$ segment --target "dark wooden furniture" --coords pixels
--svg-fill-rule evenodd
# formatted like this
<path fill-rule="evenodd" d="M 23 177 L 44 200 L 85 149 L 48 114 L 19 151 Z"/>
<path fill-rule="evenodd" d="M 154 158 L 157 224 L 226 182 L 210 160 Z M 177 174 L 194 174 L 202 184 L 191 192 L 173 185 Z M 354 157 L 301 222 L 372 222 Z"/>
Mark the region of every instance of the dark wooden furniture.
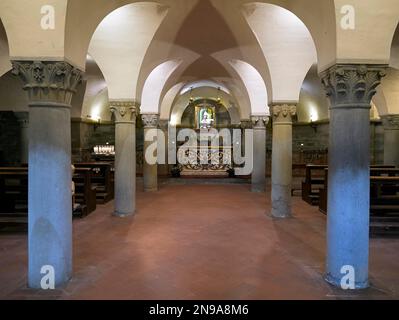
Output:
<path fill-rule="evenodd" d="M 324 171 L 324 185 L 321 189 L 320 187 L 319 194 L 320 198 L 319 199 L 319 209 L 322 213 L 327 214 L 328 196 L 328 188 L 327 190 L 328 182 L 328 168 L 325 168 Z"/>
<path fill-rule="evenodd" d="M 0 167 L 0 224 L 27 224 L 28 220 L 28 167 Z M 75 183 L 75 197 L 77 205 L 73 209 L 73 216 L 78 217 L 82 217 L 92 212 L 96 209 L 96 192 L 91 183 L 91 178 L 92 170 L 89 168 L 80 168 L 75 171 L 73 179 Z"/>
<path fill-rule="evenodd" d="M 92 177 L 92 169 L 88 168 L 76 168 L 73 176 L 73 180 L 75 184 L 75 202 L 81 206 L 81 210 L 74 212 L 75 216 L 83 217 L 91 213 L 96 210 L 96 187 L 93 187 L 91 179 Z"/>
<path fill-rule="evenodd" d="M 371 176 L 370 181 L 371 186 L 370 203 L 370 210 L 371 220 L 370 225 L 371 233 L 375 235 L 378 234 L 399 234 L 399 176 Z"/>
<path fill-rule="evenodd" d="M 399 169 L 392 166 L 387 166 L 380 168 L 374 166 L 370 167 L 370 173 L 371 177 L 392 177 L 399 176 Z M 319 209 L 322 213 L 327 214 L 327 198 L 328 188 L 327 190 L 328 184 L 328 168 L 325 169 L 324 185 L 319 191 L 320 200 L 319 201 Z M 398 192 L 396 185 L 388 183 L 380 185 L 380 187 L 385 196 L 390 195 L 395 196 Z M 387 181 L 385 178 L 380 181 Z M 374 184 L 371 184 L 372 189 Z M 373 194 L 373 191 L 370 192 Z"/>
<path fill-rule="evenodd" d="M 10 168 L 7 172 L 3 167 L 0 173 L 0 223 L 12 224 L 15 223 L 22 224 L 27 224 L 28 220 L 28 174 L 27 170 L 12 170 L 15 168 Z"/>
<path fill-rule="evenodd" d="M 327 167 L 327 165 L 306 165 L 306 172 L 305 181 L 302 182 L 302 199 L 311 205 L 318 205 L 320 196 L 319 191 L 324 185 L 324 171 Z"/>
<path fill-rule="evenodd" d="M 378 168 L 374 167 L 370 169 L 371 174 L 370 181 L 370 233 L 373 235 L 395 235 L 399 234 L 399 170 L 394 168 Z M 328 169 L 325 169 L 325 185 L 320 191 L 320 195 L 319 210 L 325 214 L 327 214 L 328 173 Z"/>
<path fill-rule="evenodd" d="M 96 188 L 96 196 L 97 204 L 104 204 L 110 201 L 114 198 L 114 177 L 113 179 L 114 172 L 112 163 L 104 162 L 91 162 L 87 163 L 77 163 L 73 165 L 77 168 L 87 168 L 91 169 L 92 173 L 91 180 L 92 187 Z"/>

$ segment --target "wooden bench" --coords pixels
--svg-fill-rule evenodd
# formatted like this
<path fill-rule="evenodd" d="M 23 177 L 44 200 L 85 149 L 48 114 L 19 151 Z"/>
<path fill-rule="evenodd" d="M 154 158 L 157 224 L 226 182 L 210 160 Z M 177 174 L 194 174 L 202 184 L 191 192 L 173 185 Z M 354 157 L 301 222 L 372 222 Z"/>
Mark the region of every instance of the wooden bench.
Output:
<path fill-rule="evenodd" d="M 325 168 L 324 171 L 324 185 L 321 189 L 320 187 L 319 194 L 320 197 L 319 202 L 319 209 L 322 213 L 327 214 L 327 210 L 328 200 L 327 202 L 328 196 L 328 168 Z"/>
<path fill-rule="evenodd" d="M 96 210 L 96 189 L 97 188 L 93 187 L 91 179 L 92 175 L 92 169 L 88 168 L 76 168 L 73 176 L 73 180 L 75 184 L 75 202 L 81 205 L 81 210 L 74 212 L 75 216 L 83 217 L 91 213 Z"/>
<path fill-rule="evenodd" d="M 370 177 L 370 233 L 373 235 L 395 235 L 399 234 L 399 178 L 398 171 L 394 169 L 380 168 L 371 168 L 370 172 L 377 175 Z M 327 214 L 328 179 L 328 169 L 325 169 L 325 186 L 320 191 L 320 197 L 319 210 L 325 214 Z"/>
<path fill-rule="evenodd" d="M 299 177 L 303 178 L 305 176 L 306 172 L 306 164 L 293 164 L 292 167 L 292 174 L 293 178 L 295 177 Z M 302 188 L 301 182 L 297 183 L 295 180 L 297 179 L 293 179 L 293 182 L 291 190 L 291 196 L 295 196 L 297 195 L 301 196 L 301 192 Z"/>
<path fill-rule="evenodd" d="M 15 170 L 11 168 L 7 171 L 3 168 L 0 172 L 0 197 L 1 201 L 0 206 L 0 222 L 3 224 L 11 224 L 15 223 L 22 224 L 27 224 L 28 220 L 28 174 L 27 170 Z"/>
<path fill-rule="evenodd" d="M 91 169 L 92 173 L 91 180 L 92 187 L 96 188 L 96 198 L 97 204 L 104 204 L 110 201 L 114 198 L 114 168 L 112 163 L 104 162 L 91 162 L 87 163 L 77 163 L 73 165 L 77 168 L 87 168 Z"/>
<path fill-rule="evenodd" d="M 371 218 L 370 227 L 372 235 L 382 234 L 386 235 L 395 234 L 399 234 L 399 176 L 371 176 L 370 179 L 371 188 L 370 197 L 370 212 Z"/>
<path fill-rule="evenodd" d="M 327 167 L 327 165 L 306 165 L 306 172 L 305 181 L 302 182 L 302 199 L 306 202 L 311 205 L 318 205 L 320 196 L 319 191 L 324 185 L 324 171 Z"/>
<path fill-rule="evenodd" d="M 26 224 L 28 221 L 28 180 L 29 176 L 27 167 L 0 167 L 0 224 Z M 84 169 L 79 168 L 74 176 L 75 186 L 75 195 L 77 200 L 77 204 L 73 209 L 73 216 L 78 217 L 82 217 L 92 212 L 96 209 L 96 195 L 95 190 L 91 184 L 91 174 L 92 172 L 90 168 Z"/>
<path fill-rule="evenodd" d="M 399 170 L 392 166 L 387 166 L 380 168 L 376 166 L 371 166 L 370 171 L 370 176 L 382 177 L 386 177 L 399 176 Z M 319 209 L 322 213 L 327 214 L 328 180 L 328 168 L 326 168 L 324 175 L 324 184 L 322 188 L 320 188 L 319 193 L 320 200 L 319 201 Z M 385 195 L 396 195 L 396 187 L 388 184 L 388 185 L 381 186 Z"/>

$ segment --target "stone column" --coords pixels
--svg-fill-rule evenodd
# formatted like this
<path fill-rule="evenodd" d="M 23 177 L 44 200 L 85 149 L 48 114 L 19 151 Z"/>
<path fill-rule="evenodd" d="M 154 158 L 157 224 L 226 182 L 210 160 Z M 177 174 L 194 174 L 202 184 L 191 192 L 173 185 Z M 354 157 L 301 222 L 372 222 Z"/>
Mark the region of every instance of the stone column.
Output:
<path fill-rule="evenodd" d="M 387 115 L 381 117 L 383 123 L 384 129 L 384 164 L 388 165 L 392 165 L 399 166 L 399 115 Z"/>
<path fill-rule="evenodd" d="M 169 136 L 168 138 L 169 132 L 169 121 L 167 120 L 159 120 L 159 126 L 158 124 L 159 129 L 163 132 L 165 138 L 164 141 L 159 140 L 158 143 L 158 150 L 162 150 L 160 149 L 163 148 L 165 155 L 165 164 L 159 164 L 158 166 L 160 175 L 165 175 L 165 176 L 169 175 L 170 169 L 169 171 L 168 160 L 168 152 Z"/>
<path fill-rule="evenodd" d="M 20 145 L 20 160 L 21 164 L 27 164 L 28 162 L 29 148 L 29 113 L 27 112 L 19 112 L 14 114 L 17 118 L 20 125 L 21 132 Z"/>
<path fill-rule="evenodd" d="M 254 135 L 254 142 L 253 170 L 251 180 L 251 188 L 252 192 L 265 192 L 266 190 L 266 132 L 266 127 L 269 121 L 269 117 L 265 116 L 253 116 L 252 119 Z"/>
<path fill-rule="evenodd" d="M 291 195 L 292 181 L 292 130 L 293 118 L 296 114 L 296 105 L 283 104 L 272 106 L 273 122 L 272 162 L 272 191 L 271 195 L 272 199 L 272 216 L 276 218 L 286 218 L 292 216 L 292 199 Z"/>
<path fill-rule="evenodd" d="M 118 217 L 126 217 L 134 214 L 136 210 L 136 132 L 135 128 L 136 120 L 136 107 L 134 101 L 124 100 L 110 100 L 110 109 L 114 116 L 115 122 L 115 210 L 114 215 Z"/>
<path fill-rule="evenodd" d="M 154 144 L 154 142 L 148 141 L 144 141 L 144 158 L 143 169 L 144 191 L 147 192 L 153 192 L 158 190 L 157 179 L 158 170 L 157 169 L 158 166 L 157 163 L 153 164 L 149 163 L 146 158 L 146 153 L 149 147 Z M 158 127 L 159 116 L 156 114 L 142 114 L 142 119 L 144 127 L 144 138 L 148 134 L 150 130 L 156 130 Z"/>
<path fill-rule="evenodd" d="M 59 287 L 65 284 L 72 276 L 72 200 L 71 183 L 72 179 L 71 166 L 71 118 L 70 114 L 71 100 L 82 77 L 82 72 L 65 62 L 26 62 L 13 62 L 13 73 L 20 76 L 24 83 L 24 89 L 29 93 L 29 122 L 30 126 L 29 161 L 29 204 L 28 251 L 29 259 L 28 282 L 30 288 L 41 288 L 41 280 L 46 275 L 50 275 L 54 272 L 55 286 Z"/>
<path fill-rule="evenodd" d="M 370 192 L 370 108 L 371 100 L 384 74 L 384 66 L 342 65 L 335 65 L 321 75 L 324 86 L 331 101 L 330 114 L 329 172 L 328 185 L 327 255 L 326 281 L 340 288 L 344 276 L 354 270 L 356 290 L 368 287 L 369 246 Z"/>

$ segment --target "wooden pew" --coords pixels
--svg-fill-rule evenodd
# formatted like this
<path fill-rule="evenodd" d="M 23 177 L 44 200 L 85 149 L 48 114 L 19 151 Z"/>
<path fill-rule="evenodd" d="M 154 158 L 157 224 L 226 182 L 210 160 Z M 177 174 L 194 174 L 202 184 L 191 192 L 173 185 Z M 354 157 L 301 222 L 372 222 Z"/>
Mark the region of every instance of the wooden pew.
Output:
<path fill-rule="evenodd" d="M 388 235 L 399 234 L 399 170 L 392 168 L 378 168 L 374 167 L 369 170 L 373 174 L 370 178 L 370 231 L 372 235 Z M 328 171 L 328 169 L 325 169 L 325 186 L 320 191 L 320 197 L 319 210 L 327 215 Z"/>
<path fill-rule="evenodd" d="M 26 224 L 28 221 L 28 167 L 0 167 L 0 224 Z M 73 216 L 78 217 L 82 217 L 92 212 L 96 209 L 96 192 L 91 183 L 91 169 L 82 169 L 78 168 L 73 178 L 74 178 L 76 190 L 76 196 L 78 205 L 73 208 Z"/>
<path fill-rule="evenodd" d="M 306 165 L 306 172 L 305 181 L 302 182 L 302 199 L 311 205 L 318 205 L 319 201 L 319 190 L 324 184 L 324 171 L 327 167 L 327 165 Z"/>
<path fill-rule="evenodd" d="M 27 224 L 28 220 L 28 174 L 27 170 L 5 170 L 3 167 L 0 173 L 0 223 L 5 224 L 12 224 L 16 223 L 21 224 Z"/>
<path fill-rule="evenodd" d="M 324 185 L 319 191 L 320 198 L 319 201 L 319 211 L 320 211 L 325 214 L 327 214 L 327 209 L 328 201 L 327 203 L 328 195 L 328 188 L 327 190 L 328 182 L 328 168 L 325 168 L 324 171 Z"/>
<path fill-rule="evenodd" d="M 382 177 L 386 176 L 391 177 L 395 176 L 399 176 L 399 170 L 393 166 L 382 166 L 381 168 L 376 166 L 370 166 L 370 176 L 378 176 Z M 319 191 L 320 199 L 319 204 L 319 208 L 320 212 L 326 214 L 327 210 L 328 176 L 328 169 L 326 167 L 324 177 L 324 185 Z M 393 186 L 388 184 L 388 185 L 381 186 L 385 194 L 395 195 L 397 191 Z"/>
<path fill-rule="evenodd" d="M 380 234 L 399 234 L 399 176 L 371 176 L 370 181 L 371 185 L 370 202 L 370 208 L 371 220 L 370 225 L 371 233 L 375 235 Z"/>
<path fill-rule="evenodd" d="M 96 188 L 92 186 L 92 180 L 91 182 L 92 174 L 92 169 L 88 168 L 76 168 L 73 176 L 73 180 L 75 184 L 75 200 L 77 204 L 80 204 L 81 210 L 74 212 L 75 216 L 83 217 L 91 213 L 96 210 Z"/>
<path fill-rule="evenodd" d="M 96 194 L 97 204 L 104 204 L 110 201 L 114 198 L 113 168 L 113 164 L 106 162 L 91 162 L 87 163 L 77 163 L 73 165 L 77 168 L 90 168 L 92 171 L 92 175 L 91 180 L 92 186 L 96 188 Z"/>
<path fill-rule="evenodd" d="M 292 174 L 293 178 L 296 177 L 304 177 L 306 173 L 306 164 L 293 164 L 292 167 Z M 301 182 L 296 183 L 295 179 L 293 179 L 293 183 L 291 189 L 291 196 L 300 195 L 302 194 L 302 187 Z"/>

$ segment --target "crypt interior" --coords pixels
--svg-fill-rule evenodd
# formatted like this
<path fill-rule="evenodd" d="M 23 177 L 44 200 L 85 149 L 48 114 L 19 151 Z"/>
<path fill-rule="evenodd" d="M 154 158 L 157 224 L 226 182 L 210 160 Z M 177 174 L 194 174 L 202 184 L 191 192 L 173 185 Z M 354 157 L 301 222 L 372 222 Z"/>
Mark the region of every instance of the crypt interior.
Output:
<path fill-rule="evenodd" d="M 152 0 L 84 0 L 0 0 L 0 299 L 310 299 L 399 299 L 399 6 L 396 0 Z M 54 272 L 55 290 L 44 290 L 42 282 L 48 265 Z M 349 266 L 354 275 L 352 286 L 345 289 L 342 284 Z"/>

